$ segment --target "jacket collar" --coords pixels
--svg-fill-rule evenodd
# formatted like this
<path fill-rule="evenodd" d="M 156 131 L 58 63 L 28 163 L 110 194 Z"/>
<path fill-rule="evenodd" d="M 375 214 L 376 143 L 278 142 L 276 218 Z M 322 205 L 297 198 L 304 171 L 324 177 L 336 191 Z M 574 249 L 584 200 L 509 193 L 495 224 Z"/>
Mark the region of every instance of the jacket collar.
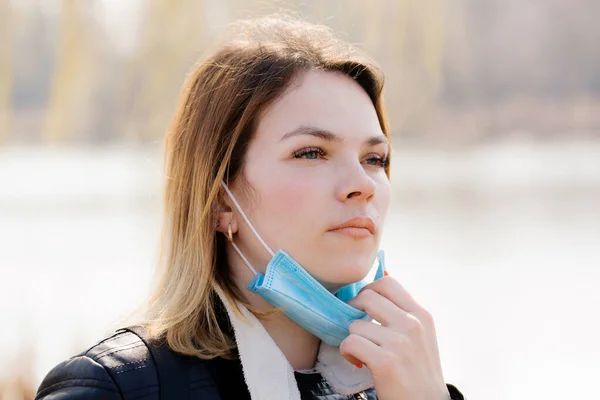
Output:
<path fill-rule="evenodd" d="M 300 395 L 292 367 L 285 356 L 278 347 L 259 320 L 244 306 L 238 305 L 245 320 L 238 317 L 221 289 L 217 287 L 215 289 L 227 311 L 233 329 L 243 371 L 244 379 L 250 393 L 252 400 L 271 400 L 275 399 L 300 400 Z M 330 346 L 322 342 L 319 351 L 316 368 L 338 393 L 348 395 L 373 387 L 372 375 L 366 366 L 361 369 L 356 368 L 342 357 L 338 348 Z"/>
<path fill-rule="evenodd" d="M 235 313 L 221 289 L 217 288 L 216 290 L 227 311 L 233 329 L 242 367 L 245 382 L 248 387 L 252 400 L 270 400 L 275 399 L 300 400 L 300 394 L 296 382 L 293 369 L 284 355 L 277 346 L 263 326 L 253 314 L 243 306 L 238 307 L 247 321 L 240 319 Z"/>

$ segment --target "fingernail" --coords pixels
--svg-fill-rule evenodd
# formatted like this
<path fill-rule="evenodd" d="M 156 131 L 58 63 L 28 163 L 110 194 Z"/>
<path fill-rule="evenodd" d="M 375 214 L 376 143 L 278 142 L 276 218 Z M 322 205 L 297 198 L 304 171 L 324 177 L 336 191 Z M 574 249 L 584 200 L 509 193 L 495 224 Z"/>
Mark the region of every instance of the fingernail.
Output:
<path fill-rule="evenodd" d="M 388 276 L 389 274 L 386 269 L 385 271 L 384 269 L 384 276 Z"/>
<path fill-rule="evenodd" d="M 363 367 L 363 363 L 360 362 L 356 364 L 354 364 L 358 369 L 359 367 L 359 369 Z"/>

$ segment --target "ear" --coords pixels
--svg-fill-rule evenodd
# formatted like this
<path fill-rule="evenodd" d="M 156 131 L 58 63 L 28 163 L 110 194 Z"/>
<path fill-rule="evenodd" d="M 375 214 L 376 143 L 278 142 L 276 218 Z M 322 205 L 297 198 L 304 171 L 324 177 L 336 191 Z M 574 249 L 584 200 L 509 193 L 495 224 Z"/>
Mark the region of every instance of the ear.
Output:
<path fill-rule="evenodd" d="M 223 196 L 219 195 L 216 201 L 216 205 L 214 209 L 214 219 L 215 231 L 224 233 L 227 237 L 229 229 L 230 224 L 232 233 L 236 233 L 238 230 L 238 226 L 237 219 L 234 214 L 231 205 L 230 205 L 224 201 Z"/>

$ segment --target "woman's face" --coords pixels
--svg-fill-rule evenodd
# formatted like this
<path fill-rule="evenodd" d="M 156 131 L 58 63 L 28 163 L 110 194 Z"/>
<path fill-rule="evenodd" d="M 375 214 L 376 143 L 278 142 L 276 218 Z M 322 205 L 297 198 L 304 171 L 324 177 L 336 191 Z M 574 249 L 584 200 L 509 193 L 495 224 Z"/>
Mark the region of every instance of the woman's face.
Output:
<path fill-rule="evenodd" d="M 309 71 L 299 75 L 285 93 L 264 112 L 259 121 L 255 135 L 249 146 L 243 172 L 245 183 L 238 181 L 230 186 L 239 203 L 258 232 L 273 251 L 282 249 L 295 259 L 314 277 L 331 290 L 363 279 L 370 269 L 378 251 L 383 225 L 390 201 L 390 184 L 383 167 L 389 153 L 389 144 L 381 129 L 375 109 L 369 97 L 359 84 L 341 73 L 321 71 Z M 263 272 L 271 258 L 234 208 L 238 230 L 234 240 L 256 269 Z M 346 228 L 335 229 L 346 223 Z"/>

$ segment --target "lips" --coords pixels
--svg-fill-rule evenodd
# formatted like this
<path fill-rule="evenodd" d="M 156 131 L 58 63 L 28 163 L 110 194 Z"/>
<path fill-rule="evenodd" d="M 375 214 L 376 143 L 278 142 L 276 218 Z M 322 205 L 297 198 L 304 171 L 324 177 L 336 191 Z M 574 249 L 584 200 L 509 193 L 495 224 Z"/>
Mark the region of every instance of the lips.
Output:
<path fill-rule="evenodd" d="M 368 231 L 372 236 L 375 232 L 375 225 L 372 219 L 367 217 L 356 217 L 346 221 L 339 225 L 333 227 L 328 231 L 343 233 L 345 232 L 350 233 L 363 232 Z"/>

